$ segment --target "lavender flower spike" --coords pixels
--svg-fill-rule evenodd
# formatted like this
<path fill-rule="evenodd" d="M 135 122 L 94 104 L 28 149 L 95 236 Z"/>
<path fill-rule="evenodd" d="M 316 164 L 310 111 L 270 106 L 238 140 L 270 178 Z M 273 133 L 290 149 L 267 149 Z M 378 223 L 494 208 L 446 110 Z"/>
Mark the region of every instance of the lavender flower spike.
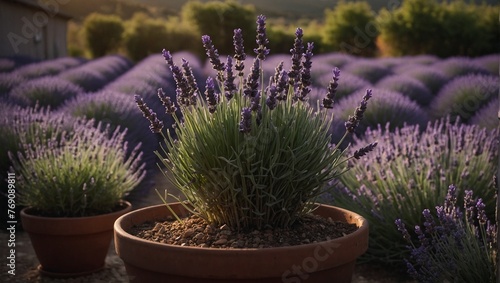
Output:
<path fill-rule="evenodd" d="M 275 85 L 270 85 L 268 88 L 268 92 L 269 94 L 266 100 L 266 103 L 269 108 L 269 109 L 273 110 L 277 105 L 277 89 Z"/>
<path fill-rule="evenodd" d="M 368 89 L 363 97 L 363 98 L 359 105 L 356 109 L 354 113 L 354 116 L 349 116 L 349 118 L 345 125 L 347 131 L 353 133 L 356 128 L 359 124 L 363 117 L 363 115 L 367 108 L 367 102 L 372 96 L 372 90 Z"/>
<path fill-rule="evenodd" d="M 302 66 L 301 65 L 302 58 L 304 46 L 303 45 L 302 36 L 303 38 L 303 32 L 301 28 L 297 28 L 296 33 L 295 32 L 296 37 L 294 41 L 294 46 L 290 51 L 292 55 L 292 65 L 291 69 L 288 74 L 289 80 L 289 84 L 293 86 L 295 85 L 295 83 L 299 81 L 299 78 Z"/>
<path fill-rule="evenodd" d="M 266 48 L 266 47 L 269 42 L 269 41 L 266 34 L 266 28 L 265 23 L 266 17 L 263 15 L 259 15 L 256 22 L 257 24 L 257 29 L 256 42 L 258 46 L 259 47 L 253 50 L 257 54 L 257 58 L 261 60 L 265 60 L 265 57 L 269 54 L 270 50 Z"/>
<path fill-rule="evenodd" d="M 373 142 L 375 143 L 371 143 L 366 146 L 359 149 L 354 152 L 353 157 L 356 159 L 360 159 L 360 157 L 361 157 L 372 151 L 377 145 L 377 142 Z"/>
<path fill-rule="evenodd" d="M 401 219 L 396 219 L 395 222 L 396 225 L 399 232 L 400 231 L 402 234 L 404 239 L 408 241 L 411 241 L 411 237 L 408 232 L 405 226 L 405 225 Z"/>
<path fill-rule="evenodd" d="M 206 81 L 206 88 L 205 92 L 206 98 L 208 104 L 208 108 L 210 113 L 215 113 L 218 102 L 218 97 L 216 93 L 215 94 L 215 89 L 213 79 L 209 76 Z"/>
<path fill-rule="evenodd" d="M 333 77 L 329 84 L 327 93 L 326 98 L 323 99 L 323 107 L 329 109 L 333 108 L 333 105 L 336 91 L 337 91 L 339 76 L 340 78 L 340 71 L 336 66 L 333 70 Z"/>
<path fill-rule="evenodd" d="M 224 70 L 224 64 L 220 61 L 219 56 L 218 50 L 216 49 L 215 48 L 209 35 L 203 35 L 202 38 L 202 42 L 204 47 L 206 51 L 206 53 L 212 65 L 214 70 L 216 70 L 221 75 Z M 223 77 L 221 76 L 217 78 L 221 80 L 219 81 L 223 81 Z"/>
<path fill-rule="evenodd" d="M 150 109 L 139 95 L 135 95 L 134 97 L 137 105 L 143 114 L 150 122 L 150 130 L 154 133 L 160 133 L 163 127 L 163 122 L 159 120 L 155 112 Z"/>
<path fill-rule="evenodd" d="M 304 62 L 302 63 L 301 76 L 301 90 L 298 98 L 299 100 L 304 101 L 306 96 L 311 91 L 310 87 L 312 83 L 311 80 L 311 74 L 312 60 L 313 52 L 312 52 L 314 45 L 313 43 L 308 43 L 306 51 L 304 54 Z"/>
<path fill-rule="evenodd" d="M 174 103 L 174 102 L 171 101 L 170 97 L 167 96 L 164 92 L 162 88 L 159 88 L 158 91 L 158 96 L 162 102 L 162 104 L 165 108 L 167 114 L 174 114 L 177 109 Z M 136 100 L 137 102 L 137 99 Z"/>
<path fill-rule="evenodd" d="M 233 44 L 235 49 L 235 53 L 234 58 L 236 61 L 235 66 L 235 70 L 238 71 L 238 76 L 241 77 L 244 75 L 244 62 L 246 58 L 245 50 L 244 47 L 243 43 L 242 30 L 240 29 L 235 29 L 234 32 L 233 40 Z"/>
<path fill-rule="evenodd" d="M 249 133 L 251 130 L 251 126 L 252 110 L 248 107 L 246 107 L 242 109 L 241 115 L 241 119 L 239 129 L 240 132 L 245 133 Z"/>
<path fill-rule="evenodd" d="M 251 72 L 248 76 L 246 83 L 244 87 L 243 94 L 248 97 L 252 98 L 256 96 L 258 91 L 260 71 L 259 63 L 259 59 L 255 57 L 253 64 L 251 71 Z"/>
<path fill-rule="evenodd" d="M 162 53 L 172 73 L 177 86 L 176 91 L 177 101 L 179 105 L 183 105 L 188 106 L 196 102 L 193 98 L 194 92 L 191 87 L 193 87 L 192 82 L 188 81 L 188 80 L 179 67 L 174 64 L 173 59 L 169 51 L 163 49 Z"/>
<path fill-rule="evenodd" d="M 235 78 L 233 74 L 232 66 L 232 57 L 228 56 L 227 59 L 225 67 L 224 87 L 225 97 L 229 100 L 233 97 L 236 91 L 236 85 L 234 84 L 234 80 Z"/>

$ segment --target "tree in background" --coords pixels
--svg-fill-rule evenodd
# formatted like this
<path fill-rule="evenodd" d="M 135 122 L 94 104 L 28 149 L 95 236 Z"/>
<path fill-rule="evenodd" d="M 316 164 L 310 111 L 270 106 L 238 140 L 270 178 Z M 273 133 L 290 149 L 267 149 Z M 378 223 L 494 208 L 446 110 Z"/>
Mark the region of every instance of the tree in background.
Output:
<path fill-rule="evenodd" d="M 255 20 L 256 16 L 254 7 L 250 5 L 241 5 L 234 1 L 224 1 L 226 2 L 212 1 L 204 3 L 196 2 L 189 2 L 183 6 L 181 13 L 182 19 L 193 25 L 197 30 L 200 35 L 209 35 L 220 54 L 232 54 L 234 50 L 232 37 L 234 29 L 240 28 L 244 31 L 255 30 Z M 244 42 L 250 43 L 256 41 L 253 33 L 243 33 Z M 254 46 L 251 44 L 244 44 L 248 46 Z"/>
<path fill-rule="evenodd" d="M 136 13 L 131 20 L 126 22 L 126 29 L 123 42 L 127 54 L 133 61 L 139 61 L 151 54 L 160 54 L 164 48 L 173 52 L 182 50 L 196 52 L 201 49 L 201 40 L 194 30 L 176 17 L 171 17 L 167 20 L 163 19 L 154 19 L 143 13 Z"/>
<path fill-rule="evenodd" d="M 439 3 L 435 0 L 406 0 L 400 7 L 392 11 L 384 9 L 379 13 L 378 20 L 380 32 L 379 44 L 382 48 L 384 55 L 394 56 L 428 54 L 434 54 L 441 57 L 458 56 L 476 56 L 498 52 L 500 39 L 498 18 L 499 6 L 468 4 L 462 1 L 445 2 Z"/>
<path fill-rule="evenodd" d="M 90 52 L 92 57 L 100 57 L 116 51 L 120 47 L 124 28 L 122 21 L 117 15 L 106 15 L 97 13 L 93 13 L 85 18 L 83 25 L 83 32 L 86 44 Z"/>
<path fill-rule="evenodd" d="M 325 9 L 325 21 L 323 33 L 323 38 L 324 44 L 328 46 L 330 51 L 347 53 L 360 56 L 374 56 L 377 50 L 375 42 L 378 35 L 378 31 L 376 25 L 376 16 L 368 3 L 364 1 L 356 2 L 346 2 L 342 1 L 337 3 L 333 10 Z"/>

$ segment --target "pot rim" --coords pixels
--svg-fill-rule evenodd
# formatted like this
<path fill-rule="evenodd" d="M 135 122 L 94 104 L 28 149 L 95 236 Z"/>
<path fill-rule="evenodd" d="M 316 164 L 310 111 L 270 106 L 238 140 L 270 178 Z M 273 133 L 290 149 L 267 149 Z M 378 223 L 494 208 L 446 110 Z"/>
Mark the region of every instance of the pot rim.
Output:
<path fill-rule="evenodd" d="M 159 204 L 131 211 L 121 216 L 115 221 L 114 226 L 115 233 L 130 240 L 138 241 L 139 243 L 161 247 L 167 247 L 173 251 L 182 251 L 186 252 L 190 251 L 199 253 L 200 252 L 206 252 L 224 254 L 238 253 L 243 251 L 246 253 L 263 253 L 289 250 L 290 248 L 297 249 L 306 249 L 308 250 L 324 243 L 341 243 L 346 241 L 351 238 L 359 236 L 368 232 L 369 226 L 368 221 L 362 216 L 352 211 L 338 207 L 324 204 L 318 204 L 317 210 L 320 207 L 333 208 L 347 215 L 351 215 L 354 223 L 360 223 L 357 230 L 345 236 L 323 241 L 305 244 L 279 247 L 261 248 L 220 248 L 206 247 L 184 246 L 162 243 L 144 239 L 136 236 L 124 230 L 122 226 L 123 224 L 130 215 L 143 211 L 162 207 L 166 207 L 165 204 Z M 169 203 L 169 205 L 179 204 L 179 202 Z M 133 225 L 140 224 L 141 223 L 136 223 Z"/>
<path fill-rule="evenodd" d="M 131 210 L 132 204 L 128 201 L 124 200 L 120 200 L 118 204 L 122 207 L 118 210 L 106 213 L 93 215 L 91 216 L 68 217 L 42 216 L 30 213 L 30 210 L 34 209 L 31 206 L 25 207 L 20 211 L 20 215 L 24 216 L 25 217 L 29 217 L 35 219 L 42 219 L 47 220 L 51 219 L 58 220 L 58 221 L 67 219 L 70 220 L 84 220 L 89 218 L 102 217 L 107 216 L 113 214 L 122 214 L 124 210 Z"/>

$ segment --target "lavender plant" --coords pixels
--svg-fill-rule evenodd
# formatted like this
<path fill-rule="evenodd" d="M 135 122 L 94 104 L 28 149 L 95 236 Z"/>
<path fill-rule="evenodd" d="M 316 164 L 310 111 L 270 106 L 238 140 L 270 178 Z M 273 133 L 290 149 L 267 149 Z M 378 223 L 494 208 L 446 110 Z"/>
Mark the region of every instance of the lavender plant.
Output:
<path fill-rule="evenodd" d="M 25 81 L 24 77 L 21 76 L 15 73 L 0 73 L 0 96 L 4 97 L 8 96 L 9 93 L 12 89 L 20 84 Z"/>
<path fill-rule="evenodd" d="M 96 127 L 99 122 L 109 124 L 111 131 L 113 131 L 117 128 L 128 129 L 124 139 L 129 143 L 129 153 L 139 144 L 141 144 L 141 151 L 145 152 L 145 157 L 142 159 L 153 165 L 155 157 L 153 151 L 157 148 L 158 144 L 156 137 L 148 134 L 147 121 L 142 119 L 140 114 L 136 110 L 136 105 L 129 94 L 111 91 L 101 91 L 89 94 L 83 93 L 66 103 L 59 111 L 70 114 L 71 116 L 89 119 L 93 119 Z"/>
<path fill-rule="evenodd" d="M 448 77 L 442 72 L 438 70 L 431 67 L 419 65 L 417 66 L 410 67 L 398 73 L 416 79 L 422 83 L 430 90 L 433 95 L 437 94 L 441 88 L 443 86 L 449 81 Z"/>
<path fill-rule="evenodd" d="M 498 76 L 484 75 L 477 75 L 473 74 L 455 78 L 444 86 L 432 102 L 431 111 L 436 119 L 450 115 L 454 118 L 459 117 L 462 121 L 467 122 L 476 112 L 490 101 L 499 95 L 500 87 L 500 79 Z"/>
<path fill-rule="evenodd" d="M 498 98 L 496 98 L 491 100 L 488 104 L 476 112 L 476 113 L 470 120 L 470 124 L 478 125 L 491 130 L 500 127 L 499 115 L 500 103 Z"/>
<path fill-rule="evenodd" d="M 28 106 L 33 107 L 38 104 L 40 106 L 49 106 L 53 108 L 59 107 L 64 101 L 72 98 L 83 91 L 82 88 L 72 83 L 57 77 L 42 77 L 42 78 L 30 80 L 13 88 L 9 94 L 9 99 L 19 105 L 26 107 Z"/>
<path fill-rule="evenodd" d="M 500 69 L 500 54 L 492 54 L 488 55 L 485 55 L 472 59 L 473 62 L 486 69 L 492 74 L 498 74 L 498 73 Z"/>
<path fill-rule="evenodd" d="M 462 76 L 473 74 L 488 75 L 492 75 L 489 70 L 479 64 L 473 60 L 469 58 L 463 57 L 452 57 L 447 59 L 438 61 L 432 65 L 432 67 L 441 71 L 447 75 L 451 79 Z"/>
<path fill-rule="evenodd" d="M 259 229 L 267 227 L 288 227 L 303 215 L 311 210 L 315 199 L 326 185 L 345 171 L 347 160 L 358 158 L 375 148 L 375 144 L 371 144 L 347 157 L 337 146 L 332 146 L 329 134 L 330 116 L 326 111 L 316 111 L 306 102 L 310 84 L 310 72 L 313 43 L 304 44 L 302 40 L 302 30 L 298 27 L 289 69 L 278 66 L 274 75 L 269 79 L 263 77 L 263 64 L 269 54 L 265 23 L 265 16 L 257 17 L 256 55 L 248 75 L 244 74 L 245 57 L 240 28 L 234 31 L 235 54 L 222 62 L 209 36 L 203 35 L 202 41 L 209 59 L 215 71 L 215 78 L 207 77 L 203 97 L 193 76 L 188 63 L 178 67 L 169 51 L 164 50 L 163 55 L 173 74 L 177 87 L 175 100 L 159 91 L 159 96 L 167 112 L 174 114 L 176 140 L 168 131 L 166 135 L 162 132 L 163 123 L 140 97 L 136 95 L 136 102 L 146 118 L 151 122 L 150 129 L 164 136 L 166 147 L 157 154 L 171 175 L 171 181 L 185 196 L 192 212 L 212 224 L 225 224 L 234 229 Z M 362 118 L 372 93 L 367 91 L 353 114 L 347 119 L 345 135 L 336 138 L 339 144 L 356 128 Z M 332 107 L 336 85 L 333 79 L 322 103 L 325 108 Z M 178 107 L 184 115 L 182 119 L 175 114 Z"/>
<path fill-rule="evenodd" d="M 364 79 L 368 81 L 373 84 L 377 83 L 377 82 L 384 77 L 392 74 L 392 71 L 387 67 L 373 59 L 366 59 L 362 60 L 356 60 L 347 64 L 343 68 L 343 72 L 349 73 L 355 75 Z"/>
<path fill-rule="evenodd" d="M 392 91 L 398 92 L 408 97 L 422 106 L 426 106 L 430 103 L 433 98 L 433 96 L 428 88 L 424 84 L 417 80 L 413 78 L 401 75 L 390 75 L 392 76 L 387 76 L 376 83 L 375 87 Z"/>
<path fill-rule="evenodd" d="M 428 123 L 427 128 L 422 131 L 418 126 L 406 126 L 389 132 L 388 126 L 367 130 L 363 138 L 356 141 L 362 143 L 373 140 L 378 140 L 380 144 L 372 153 L 356 163 L 352 163 L 349 171 L 339 177 L 339 182 L 333 190 L 333 204 L 352 210 L 366 217 L 371 225 L 370 241 L 365 260 L 378 261 L 384 263 L 400 263 L 407 254 L 406 245 L 394 225 L 394 219 L 401 218 L 411 227 L 421 222 L 420 212 L 424 209 L 432 207 L 444 200 L 449 184 L 455 184 L 459 189 L 457 193 L 459 197 L 463 196 L 464 190 L 471 189 L 475 194 L 484 196 L 485 203 L 491 210 L 486 211 L 489 216 L 494 215 L 495 200 L 495 191 L 491 189 L 498 161 L 498 146 L 499 128 L 489 131 L 481 127 L 462 124 L 457 121 L 453 123 L 445 119 Z"/>
<path fill-rule="evenodd" d="M 61 58 L 53 59 L 26 65 L 20 67 L 15 70 L 15 73 L 27 79 L 32 79 L 39 78 L 45 76 L 53 76 L 58 74 L 61 72 L 80 65 L 84 63 L 85 61 L 81 59 L 70 57 L 63 57 Z"/>
<path fill-rule="evenodd" d="M 30 206 L 41 215 L 53 217 L 78 217 L 94 215 L 111 212 L 119 205 L 119 201 L 139 183 L 144 175 L 144 166 L 141 162 L 142 154 L 136 150 L 128 157 L 126 156 L 127 144 L 124 140 L 125 133 L 118 128 L 112 133 L 100 130 L 100 125 L 94 127 L 94 121 L 78 120 L 73 126 L 73 130 L 68 132 L 62 130 L 50 138 L 40 138 L 41 134 L 36 134 L 36 138 L 32 143 L 28 143 L 27 137 L 21 136 L 23 148 L 18 154 L 10 153 L 14 171 L 18 177 L 16 184 L 19 203 L 25 206 Z"/>
<path fill-rule="evenodd" d="M 132 63 L 124 57 L 111 55 L 92 60 L 82 65 L 62 73 L 58 76 L 81 86 L 88 92 L 96 91 L 104 87 L 108 83 L 116 79 L 132 67 Z"/>
<path fill-rule="evenodd" d="M 493 221 L 488 220 L 485 211 L 485 205 L 482 198 L 474 199 L 472 190 L 466 190 L 463 199 L 463 211 L 457 201 L 459 189 L 453 185 L 450 185 L 443 205 L 435 206 L 435 215 L 432 214 L 430 209 L 424 209 L 422 213 L 424 221 L 423 225 L 415 225 L 415 236 L 410 235 L 402 219 L 396 219 L 395 224 L 409 245 L 410 254 L 409 259 L 405 259 L 409 275 L 420 282 L 497 282 L 496 267 L 498 261 L 497 240 L 497 228 Z"/>

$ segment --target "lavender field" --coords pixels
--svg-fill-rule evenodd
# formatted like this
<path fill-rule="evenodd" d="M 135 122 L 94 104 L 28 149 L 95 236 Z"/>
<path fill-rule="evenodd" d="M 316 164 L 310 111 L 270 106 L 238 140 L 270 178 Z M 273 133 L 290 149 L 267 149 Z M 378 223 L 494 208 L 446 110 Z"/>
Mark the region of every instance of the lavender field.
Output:
<path fill-rule="evenodd" d="M 335 53 L 314 55 L 312 70 L 312 89 L 308 100 L 314 108 L 324 99 L 334 66 L 341 70 L 334 107 L 330 110 L 334 116 L 330 131 L 336 141 L 344 131 L 344 123 L 356 108 L 368 88 L 374 91 L 363 120 L 349 143 L 379 141 L 376 152 L 352 167 L 352 174 L 347 174 L 320 200 L 351 209 L 368 218 L 370 222 L 370 247 L 366 259 L 381 262 L 400 262 L 405 255 L 405 243 L 394 222 L 398 217 L 408 221 L 407 228 L 420 223 L 422 209 L 435 207 L 444 201 L 448 186 L 454 184 L 462 194 L 464 190 L 474 189 L 474 195 L 485 199 L 487 216 L 494 217 L 495 192 L 493 188 L 493 176 L 498 163 L 499 105 L 500 78 L 499 73 L 500 53 L 476 58 L 455 57 L 443 59 L 430 55 L 370 59 Z M 5 150 L 0 157 L 2 172 L 7 172 L 10 165 L 7 151 L 15 152 L 21 149 L 15 132 L 27 129 L 16 126 L 23 121 L 51 123 L 65 123 L 82 117 L 110 124 L 112 128 L 128 129 L 126 136 L 130 149 L 142 142 L 143 160 L 147 165 L 149 175 L 157 174 L 156 157 L 153 152 L 158 146 L 158 137 L 149 131 L 149 124 L 135 104 L 134 95 L 139 94 L 158 115 L 168 129 L 174 122 L 166 113 L 156 93 L 159 87 L 175 102 L 175 82 L 160 52 L 136 63 L 117 55 L 111 55 L 92 60 L 65 58 L 33 63 L 5 58 L 0 60 L 0 114 L 0 146 Z M 177 52 L 172 56 L 179 66 L 184 58 L 189 62 L 202 93 L 207 76 L 217 76 L 209 62 L 188 52 Z M 285 69 L 289 69 L 290 54 L 269 55 L 264 62 L 264 77 L 272 76 L 277 65 L 283 60 Z M 139 186 L 130 194 L 137 198 L 144 197 L 151 190 L 146 186 Z M 245 64 L 247 75 L 254 58 L 246 58 Z M 379 243 L 393 243 L 389 251 Z"/>

